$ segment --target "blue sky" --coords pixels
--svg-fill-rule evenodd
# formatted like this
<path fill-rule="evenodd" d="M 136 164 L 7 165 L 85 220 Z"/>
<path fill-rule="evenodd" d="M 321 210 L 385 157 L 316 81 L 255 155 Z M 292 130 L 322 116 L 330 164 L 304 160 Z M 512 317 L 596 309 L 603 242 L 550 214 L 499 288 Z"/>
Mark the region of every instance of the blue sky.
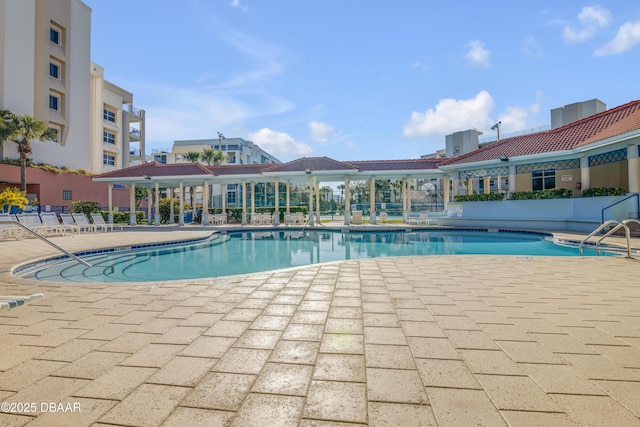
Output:
<path fill-rule="evenodd" d="M 491 126 L 501 120 L 501 135 L 549 124 L 551 108 L 598 97 L 610 108 L 638 98 L 638 65 L 640 61 L 640 3 L 618 0 L 596 3 L 581 1 L 455 1 L 435 2 L 420 0 L 387 1 L 289 0 L 83 0 L 92 10 L 92 60 L 105 68 L 105 78 L 133 93 L 135 106 L 146 110 L 147 153 L 154 148 L 170 148 L 174 140 L 217 138 L 217 132 L 254 141 L 284 162 L 303 156 L 326 156 L 339 160 L 412 159 L 444 147 L 446 134 L 474 128 L 492 136 Z"/>

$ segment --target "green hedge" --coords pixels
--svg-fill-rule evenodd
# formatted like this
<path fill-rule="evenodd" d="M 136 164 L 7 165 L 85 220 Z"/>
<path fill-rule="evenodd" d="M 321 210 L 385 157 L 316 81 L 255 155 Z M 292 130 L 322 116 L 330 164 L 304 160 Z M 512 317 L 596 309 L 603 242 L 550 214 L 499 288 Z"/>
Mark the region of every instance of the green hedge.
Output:
<path fill-rule="evenodd" d="M 582 191 L 581 196 L 584 197 L 591 197 L 612 196 L 621 196 L 626 194 L 626 190 L 622 187 L 595 187 L 593 188 L 589 188 Z"/>
<path fill-rule="evenodd" d="M 570 189 L 557 189 L 553 190 L 542 190 L 526 192 L 514 192 L 510 194 L 510 200 L 526 200 L 549 199 L 572 198 L 574 192 Z"/>
<path fill-rule="evenodd" d="M 129 212 L 113 211 L 113 222 L 116 224 L 129 224 L 130 222 Z M 145 211 L 136 211 L 136 220 L 137 224 L 141 224 L 145 222 Z M 102 215 L 106 222 L 108 222 L 108 211 L 98 211 Z"/>
<path fill-rule="evenodd" d="M 455 196 L 455 202 L 463 202 L 484 201 L 499 201 L 504 199 L 504 194 L 500 193 L 493 193 L 487 194 L 482 193 L 478 194 L 462 195 Z"/>

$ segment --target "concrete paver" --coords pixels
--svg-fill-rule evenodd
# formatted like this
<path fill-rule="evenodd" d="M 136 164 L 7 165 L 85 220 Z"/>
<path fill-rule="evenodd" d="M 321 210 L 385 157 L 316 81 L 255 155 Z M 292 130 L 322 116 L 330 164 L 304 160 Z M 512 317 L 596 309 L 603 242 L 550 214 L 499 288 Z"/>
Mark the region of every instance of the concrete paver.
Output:
<path fill-rule="evenodd" d="M 515 425 L 640 425 L 640 288 L 636 285 L 640 265 L 637 261 L 613 258 L 462 256 L 365 259 L 223 278 L 137 284 L 57 284 L 19 279 L 9 275 L 12 265 L 54 253 L 39 241 L 0 241 L 0 294 L 45 293 L 44 300 L 0 314 L 0 402 L 75 402 L 83 406 L 80 413 L 42 412 L 0 412 L 1 425 L 183 425 L 402 426 Z M 93 234 L 55 238 L 64 248 L 76 249 L 205 235 L 209 232 L 185 229 L 181 231 L 102 233 L 98 242 Z"/>

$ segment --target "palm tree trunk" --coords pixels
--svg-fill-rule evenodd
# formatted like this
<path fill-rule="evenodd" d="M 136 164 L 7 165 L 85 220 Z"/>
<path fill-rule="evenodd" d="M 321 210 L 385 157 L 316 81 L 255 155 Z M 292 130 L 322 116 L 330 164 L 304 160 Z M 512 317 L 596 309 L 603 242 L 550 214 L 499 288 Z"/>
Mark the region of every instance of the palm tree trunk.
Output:
<path fill-rule="evenodd" d="M 27 187 L 26 178 L 26 159 L 21 156 L 20 159 L 20 169 L 21 185 L 21 189 L 22 191 L 26 191 Z"/>

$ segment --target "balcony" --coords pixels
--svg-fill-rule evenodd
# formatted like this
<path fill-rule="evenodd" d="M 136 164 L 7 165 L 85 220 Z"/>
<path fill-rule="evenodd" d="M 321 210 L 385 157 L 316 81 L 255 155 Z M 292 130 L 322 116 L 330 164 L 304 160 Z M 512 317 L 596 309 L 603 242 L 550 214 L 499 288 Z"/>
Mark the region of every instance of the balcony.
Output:
<path fill-rule="evenodd" d="M 141 131 L 140 129 L 135 128 L 131 128 L 130 127 L 129 132 L 130 137 L 131 137 L 138 140 L 142 138 Z"/>
<path fill-rule="evenodd" d="M 132 105 L 128 104 L 123 104 L 122 109 L 123 107 L 123 111 L 126 111 L 134 116 L 139 118 L 142 119 L 142 112 L 143 110 L 137 108 Z"/>

